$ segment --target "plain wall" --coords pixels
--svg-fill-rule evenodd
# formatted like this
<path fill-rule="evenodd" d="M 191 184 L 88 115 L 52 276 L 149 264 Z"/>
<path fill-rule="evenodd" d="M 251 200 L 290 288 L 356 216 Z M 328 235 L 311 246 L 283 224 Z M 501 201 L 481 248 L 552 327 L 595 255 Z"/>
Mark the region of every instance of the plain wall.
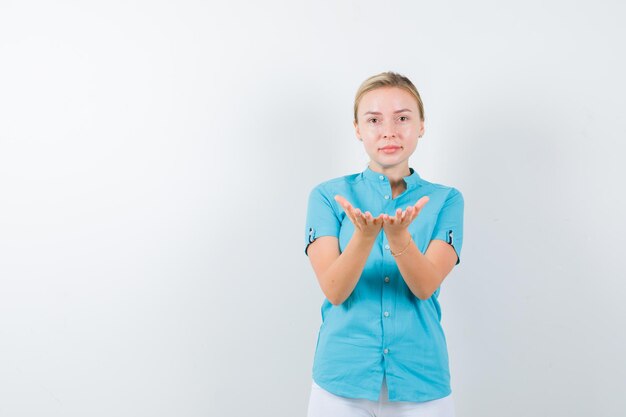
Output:
<path fill-rule="evenodd" d="M 453 392 L 458 416 L 617 416 L 626 408 L 625 275 L 621 264 L 626 237 L 623 154 L 626 150 L 624 4 L 617 1 L 435 2 L 344 1 L 202 2 L 198 1 L 0 2 L 0 416 L 305 416 L 311 384 L 311 370 L 323 296 L 303 249 L 306 202 L 310 189 L 323 180 L 362 171 L 368 159 L 351 126 L 354 93 L 365 77 L 391 69 L 412 78 L 425 102 L 426 132 L 409 164 L 427 180 L 457 187 L 465 197 L 465 235 L 461 261 L 443 283 L 440 300 L 449 350 Z"/>

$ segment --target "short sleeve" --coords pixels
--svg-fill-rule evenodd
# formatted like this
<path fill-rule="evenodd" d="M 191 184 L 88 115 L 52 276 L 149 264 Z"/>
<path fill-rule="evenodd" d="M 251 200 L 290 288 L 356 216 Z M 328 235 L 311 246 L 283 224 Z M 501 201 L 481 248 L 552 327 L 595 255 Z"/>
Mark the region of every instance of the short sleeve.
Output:
<path fill-rule="evenodd" d="M 450 244 L 455 250 L 457 254 L 457 260 L 456 264 L 460 264 L 460 256 L 463 240 L 464 197 L 457 189 L 452 188 L 446 199 L 443 206 L 438 215 L 432 238 L 431 240 L 436 239 L 442 240 Z"/>
<path fill-rule="evenodd" d="M 305 253 L 308 257 L 307 250 L 309 245 L 317 238 L 323 236 L 334 236 L 339 237 L 340 227 L 341 223 L 334 209 L 330 196 L 326 195 L 321 187 L 317 186 L 311 192 L 309 196 L 306 219 L 305 236 Z"/>

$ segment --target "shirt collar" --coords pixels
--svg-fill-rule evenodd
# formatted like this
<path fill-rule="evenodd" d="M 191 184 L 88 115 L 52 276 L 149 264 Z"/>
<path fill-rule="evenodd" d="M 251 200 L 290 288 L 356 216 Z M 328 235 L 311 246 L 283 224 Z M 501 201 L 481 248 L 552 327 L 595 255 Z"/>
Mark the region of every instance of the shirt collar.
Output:
<path fill-rule="evenodd" d="M 368 166 L 362 173 L 362 175 L 365 179 L 379 183 L 383 181 L 387 182 L 389 181 L 387 176 L 383 174 L 376 172 L 372 170 Z M 411 189 L 416 187 L 420 185 L 421 178 L 417 172 L 413 168 L 409 167 L 411 174 L 407 176 L 403 177 L 404 180 L 407 185 L 407 189 Z"/>

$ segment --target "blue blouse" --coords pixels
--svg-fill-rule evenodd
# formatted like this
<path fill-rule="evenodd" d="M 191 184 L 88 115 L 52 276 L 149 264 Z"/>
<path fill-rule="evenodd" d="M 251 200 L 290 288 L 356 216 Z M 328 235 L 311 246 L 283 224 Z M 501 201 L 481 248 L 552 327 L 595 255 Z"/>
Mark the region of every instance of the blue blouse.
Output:
<path fill-rule="evenodd" d="M 393 257 L 385 233 L 381 231 L 366 262 L 361 276 L 352 293 L 342 304 L 335 306 L 325 298 L 321 307 L 322 323 L 319 330 L 312 369 L 314 382 L 328 391 L 340 396 L 378 401 L 384 375 L 387 383 L 389 400 L 420 402 L 441 398 L 451 394 L 449 366 L 446 340 L 441 324 L 441 312 L 438 298 L 440 286 L 428 300 L 421 300 L 412 293 L 402 277 Z M 309 196 L 305 232 L 305 254 L 310 243 L 320 236 L 334 236 L 338 238 L 340 250 L 344 250 L 354 231 L 354 226 L 334 197 L 338 194 L 343 196 L 355 207 L 377 216 L 382 212 L 395 216 L 395 210 L 413 205 L 424 195 L 429 195 L 429 200 L 408 228 L 420 252 L 425 253 L 431 240 L 440 239 L 452 245 L 456 252 L 458 265 L 463 241 L 463 220 L 464 198 L 456 188 L 426 181 L 411 167 L 409 176 L 403 177 L 408 189 L 393 199 L 389 178 L 368 168 L 363 172 L 328 180 L 314 187 Z"/>

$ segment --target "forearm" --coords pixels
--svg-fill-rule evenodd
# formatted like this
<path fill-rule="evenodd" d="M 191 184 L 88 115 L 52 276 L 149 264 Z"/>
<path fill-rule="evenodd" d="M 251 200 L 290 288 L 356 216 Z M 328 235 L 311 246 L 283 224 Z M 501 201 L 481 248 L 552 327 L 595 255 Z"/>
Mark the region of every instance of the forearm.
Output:
<path fill-rule="evenodd" d="M 356 286 L 373 247 L 376 237 L 367 237 L 355 232 L 341 254 L 328 268 L 321 277 L 321 282 L 325 284 L 324 292 L 329 300 L 334 305 L 338 305 L 344 302 L 352 292 Z"/>
<path fill-rule="evenodd" d="M 387 236 L 391 249 L 395 254 L 403 250 L 410 239 L 410 243 L 406 250 L 399 256 L 394 257 L 401 275 L 412 293 L 421 300 L 426 300 L 431 296 L 440 284 L 440 279 L 439 274 L 434 265 L 420 251 L 411 237 L 409 232 L 406 229 L 402 234 L 391 236 Z"/>

